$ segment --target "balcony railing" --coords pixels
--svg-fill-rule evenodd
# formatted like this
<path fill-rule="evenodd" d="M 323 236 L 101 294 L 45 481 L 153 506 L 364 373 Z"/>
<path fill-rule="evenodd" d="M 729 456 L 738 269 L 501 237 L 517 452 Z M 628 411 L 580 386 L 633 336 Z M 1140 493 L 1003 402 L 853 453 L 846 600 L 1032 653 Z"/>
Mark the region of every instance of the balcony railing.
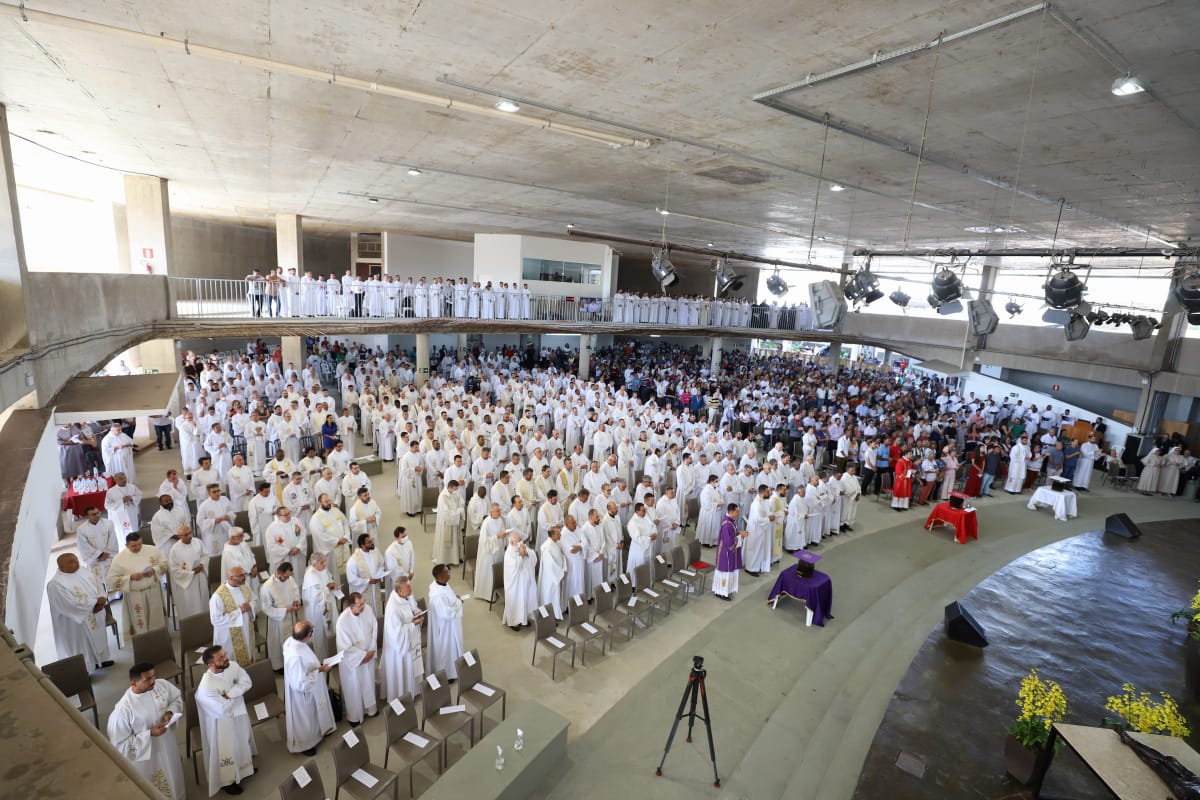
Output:
<path fill-rule="evenodd" d="M 424 304 L 424 317 L 579 323 L 609 323 L 633 326 L 677 327 L 683 330 L 693 327 L 719 327 L 736 329 L 806 331 L 816 330 L 808 307 L 752 306 L 747 324 L 744 312 L 735 321 L 724 318 L 737 316 L 717 309 L 717 301 L 701 300 L 695 312 L 683 314 L 688 318 L 681 322 L 678 313 L 669 313 L 664 304 L 649 303 L 649 308 L 630 304 L 595 298 L 534 295 L 500 312 L 500 304 L 492 305 L 492 316 L 486 318 L 487 309 L 483 303 L 467 304 L 466 313 L 458 317 L 452 294 L 448 303 L 444 297 L 439 314 Z M 311 291 L 304 302 L 298 297 L 275 297 L 258 291 L 245 280 L 170 277 L 177 317 L 213 319 L 279 318 L 284 319 L 326 318 L 330 319 L 351 318 L 368 323 L 415 317 L 422 308 L 417 301 L 389 300 L 385 289 L 374 303 L 371 290 L 364 291 L 361 302 L 343 295 Z M 738 304 L 728 303 L 727 309 Z"/>

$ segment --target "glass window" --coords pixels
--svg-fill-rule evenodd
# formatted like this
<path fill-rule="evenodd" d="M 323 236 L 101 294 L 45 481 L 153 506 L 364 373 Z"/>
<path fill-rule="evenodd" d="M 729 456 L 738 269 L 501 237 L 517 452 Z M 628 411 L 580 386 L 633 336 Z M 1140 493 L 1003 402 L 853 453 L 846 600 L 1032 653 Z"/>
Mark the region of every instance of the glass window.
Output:
<path fill-rule="evenodd" d="M 529 280 L 597 285 L 601 284 L 601 265 L 548 259 L 522 258 L 522 276 L 524 280 Z"/>

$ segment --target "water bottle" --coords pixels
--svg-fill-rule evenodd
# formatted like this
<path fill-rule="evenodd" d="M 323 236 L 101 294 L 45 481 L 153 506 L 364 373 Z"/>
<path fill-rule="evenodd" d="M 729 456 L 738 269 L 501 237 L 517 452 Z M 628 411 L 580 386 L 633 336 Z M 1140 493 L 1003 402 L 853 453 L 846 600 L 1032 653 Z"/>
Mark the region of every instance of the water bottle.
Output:
<path fill-rule="evenodd" d="M 502 748 L 501 746 L 497 746 L 497 755 L 495 765 L 497 771 L 503 770 L 505 761 L 504 760 Z"/>
<path fill-rule="evenodd" d="M 514 742 L 513 749 L 520 752 L 523 748 L 523 731 L 519 727 L 516 731 L 516 738 Z"/>

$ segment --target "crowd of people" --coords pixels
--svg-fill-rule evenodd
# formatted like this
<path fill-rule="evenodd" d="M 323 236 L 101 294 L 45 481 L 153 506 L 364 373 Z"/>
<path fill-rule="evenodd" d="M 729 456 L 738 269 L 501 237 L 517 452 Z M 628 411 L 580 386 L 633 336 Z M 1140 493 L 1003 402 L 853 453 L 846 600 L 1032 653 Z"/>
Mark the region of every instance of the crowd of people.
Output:
<path fill-rule="evenodd" d="M 825 538 L 853 531 L 862 497 L 887 491 L 897 511 L 944 498 L 957 489 L 975 497 L 1026 491 L 1045 475 L 1062 475 L 1081 491 L 1117 452 L 1107 448 L 1102 418 L 1081 430 L 1072 411 L 958 393 L 956 384 L 858 365 L 835 371 L 813 359 L 726 351 L 715 374 L 701 349 L 628 340 L 593 353 L 589 376 L 574 375 L 577 354 L 565 349 L 434 352 L 429 382 L 417 387 L 413 356 L 314 339 L 300 368 L 251 345 L 245 354 L 186 358 L 186 406 L 171 423 L 181 461 L 157 487 L 158 509 L 142 521 L 131 437 L 118 421 L 99 442 L 99 468 L 113 478 L 104 509 L 89 507 L 76 532 L 78 556 L 64 553 L 48 589 L 59 656 L 81 653 L 90 667 L 112 666 L 102 617 L 118 592 L 127 636 L 167 627 L 160 586 L 167 582 L 177 615 L 208 614 L 214 632 L 197 698 L 210 789 L 234 792 L 252 768 L 253 736 L 238 705 L 258 648 L 285 679 L 289 750 L 310 754 L 333 726 L 326 675 L 336 668 L 347 718 L 356 723 L 440 671 L 453 680 L 463 645 L 464 600 L 504 594 L 503 624 L 520 632 L 540 607 L 562 619 L 572 598 L 588 601 L 618 578 L 637 584 L 647 564 L 672 555 L 690 525 L 701 546 L 715 548 L 713 594 L 727 601 L 738 592 L 741 575 L 762 576 L 787 552 L 820 547 Z M 130 689 L 109 718 L 111 740 L 169 796 L 182 796 L 171 728 L 180 693 L 139 663 L 130 670 Z M 419 568 L 406 526 L 426 505 L 436 506 L 427 615 L 411 597 Z M 1173 444 L 1167 456 L 1147 455 L 1141 486 L 1147 491 L 1177 494 L 1197 463 Z M 478 537 L 473 586 L 463 596 L 449 585 L 450 567 L 463 561 L 466 537 Z M 395 486 L 378 486 L 361 468 L 366 457 L 396 462 Z M 386 521 L 374 494 L 395 491 L 402 518 Z"/>

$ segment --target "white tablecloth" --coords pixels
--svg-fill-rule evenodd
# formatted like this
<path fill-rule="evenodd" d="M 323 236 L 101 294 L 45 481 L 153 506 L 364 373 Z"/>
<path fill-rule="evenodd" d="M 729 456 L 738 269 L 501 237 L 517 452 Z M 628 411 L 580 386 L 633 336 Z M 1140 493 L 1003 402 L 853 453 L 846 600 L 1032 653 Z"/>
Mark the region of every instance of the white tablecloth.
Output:
<path fill-rule="evenodd" d="M 1026 507 L 1034 511 L 1038 505 L 1049 506 L 1053 508 L 1057 520 L 1065 521 L 1069 518 L 1077 517 L 1077 499 L 1075 493 L 1069 491 L 1057 492 L 1048 487 L 1038 487 Z"/>

